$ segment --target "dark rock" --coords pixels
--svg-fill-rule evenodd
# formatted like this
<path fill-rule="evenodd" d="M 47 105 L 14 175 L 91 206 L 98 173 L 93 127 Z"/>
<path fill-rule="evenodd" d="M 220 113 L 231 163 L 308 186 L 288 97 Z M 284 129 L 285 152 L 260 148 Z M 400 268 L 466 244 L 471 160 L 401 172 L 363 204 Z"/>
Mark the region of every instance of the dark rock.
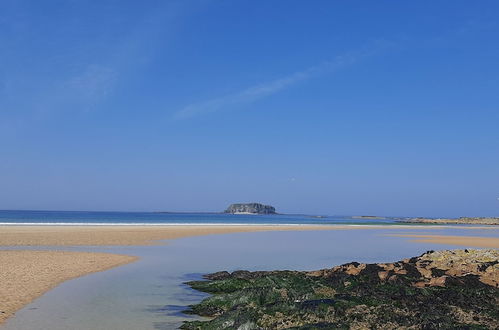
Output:
<path fill-rule="evenodd" d="M 430 251 L 420 256 L 393 263 L 372 264 L 349 263 L 329 269 L 309 272 L 293 271 L 251 271 L 219 272 L 206 276 L 210 281 L 188 282 L 195 289 L 215 294 L 190 308 L 190 313 L 211 317 L 211 320 L 186 322 L 182 329 L 274 329 L 278 328 L 307 329 L 346 329 L 351 328 L 396 329 L 400 328 L 423 329 L 499 329 L 499 291 L 497 287 L 499 250 L 456 250 L 452 251 Z"/>
<path fill-rule="evenodd" d="M 205 279 L 212 280 L 222 280 L 227 278 L 230 277 L 230 273 L 226 271 L 215 272 L 217 273 L 208 274 L 203 276 Z"/>

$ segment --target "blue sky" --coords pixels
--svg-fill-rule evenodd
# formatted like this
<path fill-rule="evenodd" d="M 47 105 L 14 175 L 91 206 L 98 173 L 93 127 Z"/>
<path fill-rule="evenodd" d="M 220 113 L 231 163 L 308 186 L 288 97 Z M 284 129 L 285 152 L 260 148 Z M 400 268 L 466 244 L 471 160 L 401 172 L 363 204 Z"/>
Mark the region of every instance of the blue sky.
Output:
<path fill-rule="evenodd" d="M 369 214 L 427 216 L 499 216 L 499 3 L 495 1 L 158 1 L 43 1 L 3 0 L 0 6 L 0 209 L 129 210 L 219 211 L 231 202 L 258 201 L 273 204 L 280 212 L 326 214 Z"/>

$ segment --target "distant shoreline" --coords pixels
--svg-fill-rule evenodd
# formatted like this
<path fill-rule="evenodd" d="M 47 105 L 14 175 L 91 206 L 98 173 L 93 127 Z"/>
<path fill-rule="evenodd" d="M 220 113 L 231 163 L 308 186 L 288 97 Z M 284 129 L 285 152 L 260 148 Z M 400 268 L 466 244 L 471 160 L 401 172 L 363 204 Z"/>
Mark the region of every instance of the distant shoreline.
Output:
<path fill-rule="evenodd" d="M 434 223 L 412 222 L 402 222 L 386 223 L 381 224 L 373 223 L 283 223 L 225 223 L 221 222 L 213 223 L 149 223 L 138 222 L 134 223 L 116 222 L 115 223 L 109 222 L 20 222 L 0 222 L 0 226 L 11 227 L 29 227 L 33 226 L 48 227 L 103 227 L 194 227 L 317 227 L 322 229 L 326 227 L 336 227 L 387 228 L 437 228 L 452 227 L 476 229 L 484 229 L 496 227 L 494 225 L 485 224 L 447 223 Z"/>
<path fill-rule="evenodd" d="M 13 209 L 0 209 L 0 214 L 3 212 L 14 213 L 18 212 L 35 213 L 67 213 L 96 214 L 100 213 L 107 214 L 142 214 L 195 215 L 217 215 L 228 216 L 249 215 L 266 216 L 307 217 L 316 219 L 339 218 L 357 220 L 392 220 L 401 223 L 436 223 L 459 224 L 484 224 L 499 225 L 499 217 L 488 216 L 480 217 L 427 217 L 405 216 L 361 215 L 337 215 L 339 214 L 328 215 L 296 213 L 274 213 L 264 214 L 249 212 L 243 212 L 229 213 L 222 211 L 119 211 L 107 210 L 103 211 L 85 210 L 46 210 L 24 209 L 19 210 Z M 6 223 L 4 220 L 0 225 Z"/>
<path fill-rule="evenodd" d="M 462 217 L 458 218 L 413 218 L 402 220 L 399 222 L 412 223 L 437 224 L 468 224 L 472 225 L 476 224 L 477 225 L 499 225 L 499 217 Z"/>

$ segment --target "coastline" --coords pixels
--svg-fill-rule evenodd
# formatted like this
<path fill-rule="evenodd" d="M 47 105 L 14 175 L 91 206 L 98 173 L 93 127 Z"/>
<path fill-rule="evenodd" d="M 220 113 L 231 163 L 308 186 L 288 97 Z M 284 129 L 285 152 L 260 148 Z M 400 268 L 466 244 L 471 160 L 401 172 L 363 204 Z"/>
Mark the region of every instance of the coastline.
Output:
<path fill-rule="evenodd" d="M 106 270 L 136 261 L 136 257 L 124 255 L 105 253 L 57 251 L 13 250 L 2 250 L 2 247 L 87 246 L 110 246 L 114 245 L 125 246 L 158 245 L 160 240 L 168 240 L 187 237 L 242 232 L 334 229 L 326 226 L 278 225 L 267 226 L 257 225 L 178 225 L 135 225 L 129 226 L 97 225 L 21 225 L 0 225 L 0 295 L 2 299 L 0 303 L 0 326 L 10 317 L 26 305 L 63 282 L 83 276 L 88 274 Z M 336 230 L 345 230 L 350 228 L 335 227 Z"/>
<path fill-rule="evenodd" d="M 396 225 L 302 225 L 295 224 L 289 225 L 236 224 L 180 225 L 95 225 L 0 225 L 0 247 L 5 246 L 101 246 L 152 245 L 167 244 L 161 241 L 187 237 L 233 233 L 275 231 L 295 231 L 379 229 L 397 230 L 404 229 L 423 229 L 421 226 Z M 475 227 L 458 227 L 466 230 L 483 229 L 493 230 L 497 228 L 477 226 Z M 436 229 L 447 228 L 452 226 L 425 226 L 424 229 Z"/>
<path fill-rule="evenodd" d="M 357 227 L 321 225 L 221 225 L 157 225 L 151 226 L 143 225 L 125 226 L 103 225 L 86 225 L 82 226 L 76 225 L 19 225 L 0 226 L 0 247 L 5 246 L 100 246 L 155 245 L 167 243 L 160 241 L 188 237 L 232 233 L 272 231 L 341 230 L 355 229 Z"/>
<path fill-rule="evenodd" d="M 89 274 L 106 270 L 136 261 L 137 257 L 117 254 L 86 252 L 48 251 L 14 250 L 0 250 L 0 262 L 2 266 L 0 270 L 0 294 L 2 298 L 0 302 L 0 326 L 8 318 L 13 316 L 15 312 L 34 300 L 63 282 Z"/>
<path fill-rule="evenodd" d="M 459 218 L 413 218 L 406 220 L 402 220 L 408 223 L 416 223 L 437 224 L 460 224 L 483 225 L 495 225 L 495 226 L 499 225 L 499 217 L 461 217 Z"/>
<path fill-rule="evenodd" d="M 91 273 L 105 270 L 135 261 L 135 257 L 104 253 L 49 251 L 1 250 L 2 247 L 17 247 L 28 246 L 32 247 L 69 246 L 142 246 L 167 244 L 164 240 L 207 235 L 249 232 L 284 231 L 350 230 L 365 229 L 384 229 L 388 230 L 413 229 L 422 229 L 422 226 L 392 225 L 244 225 L 239 224 L 231 225 L 169 225 L 143 225 L 124 226 L 102 225 L 18 225 L 0 226 L 0 262 L 3 266 L 0 270 L 0 296 L 9 296 L 8 300 L 4 300 L 0 306 L 0 323 L 24 306 L 44 293 L 65 281 Z M 468 247 L 486 247 L 499 248 L 499 238 L 494 237 L 457 236 L 409 234 L 386 234 L 386 236 L 408 237 L 407 242 L 414 240 L 417 242 L 458 245 Z M 488 227 L 459 227 L 466 230 L 481 229 L 496 229 Z M 425 226 L 424 229 L 432 229 L 447 228 L 452 226 Z"/>

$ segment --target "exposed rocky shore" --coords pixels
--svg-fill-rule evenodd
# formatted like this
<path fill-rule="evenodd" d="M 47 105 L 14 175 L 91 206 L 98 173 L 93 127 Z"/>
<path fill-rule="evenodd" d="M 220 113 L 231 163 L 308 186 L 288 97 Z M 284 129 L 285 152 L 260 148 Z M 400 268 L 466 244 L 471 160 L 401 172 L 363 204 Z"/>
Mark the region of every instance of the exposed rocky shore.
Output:
<path fill-rule="evenodd" d="M 256 203 L 240 203 L 236 204 L 231 204 L 223 213 L 242 214 L 274 214 L 277 212 L 273 206 Z"/>
<path fill-rule="evenodd" d="M 417 223 L 421 223 L 444 224 L 465 224 L 488 225 L 499 225 L 499 217 L 462 217 L 458 218 L 439 218 L 435 219 L 427 218 L 413 218 L 404 220 L 401 222 Z"/>
<path fill-rule="evenodd" d="M 429 251 L 421 256 L 390 263 L 366 264 L 353 262 L 332 268 L 309 272 L 291 271 L 270 271 L 260 272 L 238 271 L 232 273 L 222 272 L 206 275 L 206 281 L 195 281 L 187 283 L 194 289 L 213 294 L 186 312 L 211 317 L 211 320 L 186 322 L 181 329 L 378 329 L 499 329 L 499 250 L 452 250 L 447 251 Z"/>
<path fill-rule="evenodd" d="M 362 215 L 364 216 L 353 216 L 350 218 L 355 219 L 361 219 L 374 220 L 378 220 L 387 219 L 386 217 L 376 216 Z"/>

